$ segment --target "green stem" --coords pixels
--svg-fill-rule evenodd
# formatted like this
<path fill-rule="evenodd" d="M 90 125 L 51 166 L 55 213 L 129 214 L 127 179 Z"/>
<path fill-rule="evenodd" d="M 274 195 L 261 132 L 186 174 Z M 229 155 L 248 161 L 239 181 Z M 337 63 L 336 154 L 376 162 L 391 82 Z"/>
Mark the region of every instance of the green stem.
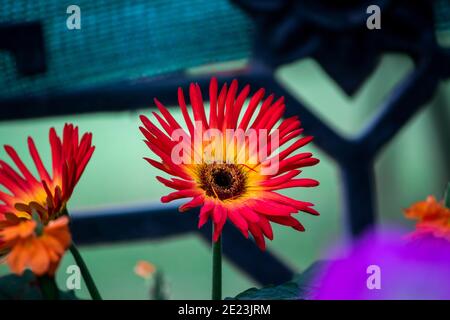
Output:
<path fill-rule="evenodd" d="M 217 241 L 218 242 L 213 242 L 212 246 L 213 251 L 212 266 L 212 300 L 222 300 L 222 244 L 222 240 L 221 235 Z"/>
<path fill-rule="evenodd" d="M 164 290 L 164 277 L 163 272 L 157 269 L 154 276 L 154 283 L 152 288 L 151 289 L 151 293 L 150 295 L 153 300 L 167 300 Z"/>
<path fill-rule="evenodd" d="M 45 275 L 37 277 L 38 283 L 42 293 L 44 299 L 47 300 L 58 300 L 59 298 L 59 290 L 56 284 L 54 277 L 48 275 Z"/>
<path fill-rule="evenodd" d="M 80 271 L 85 282 L 91 297 L 94 300 L 102 300 L 102 299 L 93 279 L 85 262 L 73 241 L 70 247 L 70 250 L 75 261 L 80 269 Z M 61 211 L 61 215 L 64 215 L 70 217 L 69 213 L 65 205 Z"/>
<path fill-rule="evenodd" d="M 444 205 L 448 208 L 450 209 L 450 181 L 447 185 L 447 186 L 444 196 Z"/>
<path fill-rule="evenodd" d="M 70 249 L 75 261 L 80 269 L 82 275 L 87 287 L 91 297 L 94 300 L 102 300 L 102 299 L 93 279 L 82 257 L 74 243 L 72 242 Z"/>

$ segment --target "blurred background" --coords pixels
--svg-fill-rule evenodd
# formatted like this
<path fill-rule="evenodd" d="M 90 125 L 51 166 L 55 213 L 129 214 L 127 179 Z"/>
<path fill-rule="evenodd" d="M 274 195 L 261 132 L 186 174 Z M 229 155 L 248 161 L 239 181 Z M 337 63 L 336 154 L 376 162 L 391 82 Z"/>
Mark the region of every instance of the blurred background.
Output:
<path fill-rule="evenodd" d="M 151 155 L 139 132 L 139 114 L 150 115 L 153 108 L 152 97 L 158 95 L 151 90 L 137 93 L 133 88 L 162 83 L 168 79 L 175 79 L 163 94 L 176 96 L 177 76 L 187 79 L 218 74 L 234 75 L 247 68 L 255 62 L 255 40 L 261 37 L 260 24 L 268 22 L 249 13 L 252 1 L 242 1 L 246 6 L 225 0 L 208 1 L 204 0 L 100 1 L 52 1 L 0 0 L 0 26 L 2 37 L 16 44 L 13 51 L 4 40 L 0 52 L 0 143 L 14 146 L 26 164 L 33 167 L 26 145 L 26 137 L 33 136 L 44 160 L 49 165 L 48 128 L 53 126 L 60 131 L 66 121 L 79 125 L 81 131 L 92 131 L 96 150 L 70 202 L 69 210 L 81 214 L 103 208 L 151 205 L 169 191 L 154 179 L 158 172 L 141 158 Z M 404 225 L 412 229 L 413 223 L 403 218 L 402 209 L 430 194 L 440 198 L 449 179 L 450 147 L 450 82 L 443 80 L 436 87 L 427 103 L 417 111 L 375 158 L 375 205 L 378 222 Z M 83 246 L 81 250 L 104 297 L 114 299 L 148 299 L 148 286 L 132 272 L 137 260 L 149 260 L 165 273 L 171 299 L 208 299 L 210 290 L 210 245 L 193 232 L 150 241 L 143 239 Z M 322 121 L 343 137 L 351 138 L 359 133 L 376 114 L 386 97 L 414 70 L 417 57 L 401 52 L 384 52 L 377 55 L 376 66 L 349 95 L 313 56 L 299 55 L 297 59 L 281 59 L 270 66 L 275 80 Z M 267 245 L 270 252 L 297 273 L 322 257 L 327 247 L 347 236 L 343 209 L 341 176 L 338 163 L 314 144 L 305 148 L 321 160 L 320 164 L 304 171 L 305 176 L 320 180 L 320 187 L 311 189 L 291 189 L 285 192 L 290 196 L 315 203 L 321 217 L 301 215 L 300 219 L 307 229 L 303 234 L 286 228 L 275 227 L 275 240 Z M 236 265 L 225 259 L 224 272 L 224 296 L 233 296 L 250 287 L 259 285 Z M 439 46 L 448 50 L 450 43 L 450 5 L 448 1 L 436 1 L 433 22 Z M 42 42 L 18 54 L 17 46 L 28 38 L 7 28 L 24 22 L 38 22 L 41 29 Z M 81 30 L 67 30 L 67 6 L 77 4 L 81 12 Z M 108 94 L 119 87 L 124 95 L 109 110 L 101 95 Z M 61 285 L 65 282 L 65 267 L 74 262 L 68 253 L 58 274 Z M 269 8 L 252 8 L 256 13 L 277 11 L 277 1 L 263 1 Z M 0 266 L 0 276 L 9 272 L 6 267 Z M 88 298 L 84 287 L 77 295 Z M 127 91 L 140 98 L 127 99 Z M 170 109 L 180 119 L 178 107 Z M 7 159 L 6 153 L 2 148 L 0 158 Z M 72 105 L 81 100 L 79 110 Z M 290 42 L 299 41 L 294 34 Z M 21 71 L 18 64 L 25 62 Z M 252 86 L 252 93 L 259 88 Z"/>

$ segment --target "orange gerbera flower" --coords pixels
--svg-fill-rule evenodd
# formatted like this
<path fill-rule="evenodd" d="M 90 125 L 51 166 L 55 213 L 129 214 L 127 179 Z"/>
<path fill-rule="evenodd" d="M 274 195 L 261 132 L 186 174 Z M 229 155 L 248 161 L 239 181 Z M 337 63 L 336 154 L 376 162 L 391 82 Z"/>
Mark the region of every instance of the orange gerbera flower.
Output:
<path fill-rule="evenodd" d="M 178 123 L 167 109 L 155 98 L 155 102 L 161 114 L 153 113 L 162 130 L 142 114 L 141 119 L 143 126 L 139 128 L 145 137 L 148 146 L 162 161 L 145 158 L 151 165 L 175 177 L 169 180 L 158 176 L 158 180 L 176 191 L 161 198 L 162 203 L 183 198 L 193 198 L 180 207 L 180 212 L 200 206 L 199 227 L 204 225 L 210 217 L 214 225 L 213 241 L 217 241 L 228 218 L 247 238 L 250 232 L 261 249 L 265 248 L 265 238 L 273 239 L 271 222 L 289 226 L 304 232 L 304 226 L 292 216 L 300 210 L 317 216 L 312 203 L 296 200 L 275 192 L 284 188 L 301 187 L 313 187 L 319 185 L 315 179 L 294 178 L 302 172 L 299 168 L 315 165 L 320 161 L 308 153 L 291 154 L 311 141 L 312 136 L 300 137 L 303 131 L 300 127 L 301 123 L 297 116 L 282 120 L 285 109 L 283 96 L 275 101 L 273 94 L 264 99 L 264 89 L 260 89 L 251 97 L 247 106 L 243 108 L 244 104 L 250 93 L 249 85 L 238 93 L 238 83 L 234 79 L 228 89 L 226 84 L 218 91 L 217 79 L 213 78 L 210 83 L 209 92 L 210 107 L 209 120 L 206 115 L 201 90 L 197 84 L 191 84 L 189 89 L 190 101 L 192 106 L 194 123 L 189 115 L 182 88 L 178 89 L 178 100 L 185 122 L 187 130 Z"/>
<path fill-rule="evenodd" d="M 428 196 L 426 200 L 415 203 L 409 208 L 404 210 L 405 216 L 408 218 L 418 220 L 416 226 L 416 230 L 413 234 L 413 238 L 419 236 L 426 234 L 431 234 L 435 236 L 450 239 L 450 209 L 446 207 L 442 201 L 438 202 L 434 196 Z"/>
<path fill-rule="evenodd" d="M 29 151 L 36 166 L 39 178 L 35 177 L 24 164 L 12 146 L 5 146 L 6 151 L 17 167 L 20 172 L 17 172 L 4 161 L 0 159 L 0 185 L 9 190 L 11 194 L 0 191 L 0 220 L 4 219 L 5 214 L 10 213 L 19 217 L 30 219 L 33 208 L 38 212 L 44 224 L 61 214 L 94 151 L 95 147 L 91 145 L 92 141 L 92 133 L 85 133 L 79 141 L 78 128 L 69 123 L 64 126 L 62 140 L 56 133 L 54 128 L 50 129 L 49 135 L 52 157 L 52 177 L 45 168 L 32 138 L 28 138 Z"/>
<path fill-rule="evenodd" d="M 68 217 L 64 216 L 50 222 L 44 227 L 40 221 L 21 219 L 11 216 L 20 221 L 13 222 L 8 226 L 0 230 L 0 238 L 2 242 L 0 246 L 0 250 L 9 250 L 6 260 L 12 272 L 21 275 L 27 267 L 35 274 L 39 276 L 46 274 L 53 276 L 65 251 L 67 250 L 71 242 L 71 237 L 68 226 Z"/>
<path fill-rule="evenodd" d="M 36 166 L 39 178 L 35 177 L 24 164 L 14 149 L 8 145 L 4 147 L 19 171 L 15 170 L 4 161 L 0 159 L 0 185 L 10 192 L 0 191 L 0 254 L 10 253 L 6 260 L 14 273 L 21 273 L 27 267 L 31 268 L 33 272 L 39 275 L 44 273 L 53 274 L 62 255 L 70 243 L 70 235 L 67 225 L 68 218 L 58 219 L 65 211 L 67 203 L 72 193 L 95 149 L 92 145 L 92 133 L 86 133 L 79 139 L 78 128 L 69 123 L 64 126 L 62 140 L 56 133 L 54 128 L 50 128 L 49 135 L 52 157 L 52 177 L 45 168 L 32 138 L 28 138 L 29 151 Z M 33 212 L 38 212 L 38 216 L 32 219 Z"/>

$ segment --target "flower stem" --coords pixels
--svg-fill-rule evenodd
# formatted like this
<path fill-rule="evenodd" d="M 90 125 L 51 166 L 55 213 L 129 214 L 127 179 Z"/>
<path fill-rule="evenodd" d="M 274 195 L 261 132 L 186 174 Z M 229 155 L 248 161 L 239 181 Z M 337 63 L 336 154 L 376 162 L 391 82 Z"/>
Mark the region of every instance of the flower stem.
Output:
<path fill-rule="evenodd" d="M 71 242 L 70 250 L 75 261 L 80 269 L 80 271 L 85 282 L 91 297 L 94 300 L 102 300 L 102 299 L 93 279 L 85 262 L 73 241 Z M 64 215 L 70 217 L 69 213 L 65 205 L 61 211 L 61 215 Z"/>
<path fill-rule="evenodd" d="M 54 276 L 44 275 L 42 276 L 37 277 L 38 283 L 42 293 L 44 299 L 47 300 L 58 300 L 59 298 L 59 290 L 56 284 Z"/>
<path fill-rule="evenodd" d="M 213 241 L 212 247 L 213 251 L 212 266 L 212 300 L 222 300 L 222 239 L 220 235 L 216 243 Z"/>
<path fill-rule="evenodd" d="M 445 207 L 449 208 L 450 210 L 450 181 L 447 185 L 447 186 L 444 196 L 444 203 Z"/>
<path fill-rule="evenodd" d="M 87 287 L 91 297 L 94 300 L 102 300 L 102 299 L 93 279 L 82 257 L 74 243 L 72 242 L 70 249 L 75 261 L 79 267 L 82 275 Z"/>

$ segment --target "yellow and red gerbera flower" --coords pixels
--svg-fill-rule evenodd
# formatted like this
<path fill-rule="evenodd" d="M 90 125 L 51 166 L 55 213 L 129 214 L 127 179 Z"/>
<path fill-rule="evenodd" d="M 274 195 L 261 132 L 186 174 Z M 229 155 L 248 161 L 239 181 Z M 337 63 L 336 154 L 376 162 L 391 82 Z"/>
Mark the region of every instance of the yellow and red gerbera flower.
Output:
<path fill-rule="evenodd" d="M 189 114 L 182 88 L 178 90 L 179 105 L 185 121 L 185 127 L 181 126 L 166 108 L 156 98 L 155 101 L 160 113 L 153 113 L 160 126 L 159 128 L 145 116 L 140 116 L 143 125 L 140 129 L 146 139 L 146 144 L 161 160 L 145 158 L 151 165 L 175 177 L 168 179 L 158 176 L 158 180 L 176 191 L 160 199 L 164 203 L 183 198 L 193 198 L 178 208 L 183 211 L 200 206 L 199 227 L 204 225 L 211 217 L 214 227 L 213 241 L 217 241 L 228 218 L 247 238 L 251 232 L 257 244 L 262 249 L 266 248 L 264 238 L 273 239 L 271 222 L 292 227 L 297 230 L 304 231 L 302 224 L 291 215 L 301 211 L 317 215 L 312 203 L 296 200 L 276 192 L 278 190 L 295 187 L 313 187 L 319 185 L 315 179 L 296 178 L 301 172 L 299 168 L 316 165 L 319 161 L 308 152 L 291 155 L 312 140 L 312 136 L 300 137 L 303 131 L 300 120 L 296 117 L 282 119 L 285 110 L 284 97 L 275 100 L 272 94 L 264 99 L 265 90 L 261 88 L 250 99 L 246 107 L 244 105 L 250 93 L 250 86 L 246 86 L 238 93 L 238 82 L 234 79 L 229 87 L 225 83 L 219 92 L 217 80 L 213 78 L 210 83 L 209 91 L 210 111 L 208 120 L 205 111 L 202 94 L 198 84 L 191 84 L 189 90 L 194 122 Z"/>
<path fill-rule="evenodd" d="M 19 221 L 8 226 L 8 227 L 0 229 L 0 238 L 2 242 L 0 249 L 5 248 L 9 251 L 6 260 L 12 272 L 20 275 L 28 268 L 36 275 L 41 276 L 45 274 L 53 276 L 65 251 L 67 250 L 71 242 L 71 235 L 68 226 L 68 216 L 63 216 L 50 222 L 45 226 L 40 225 L 40 221 L 20 219 L 16 217 Z"/>
<path fill-rule="evenodd" d="M 28 137 L 28 145 L 30 154 L 35 164 L 39 177 L 37 178 L 32 174 L 22 161 L 15 150 L 6 144 L 5 149 L 20 172 L 16 171 L 4 161 L 0 159 L 0 185 L 7 189 L 10 193 L 0 191 L 0 201 L 4 202 L 0 206 L 0 221 L 6 213 L 11 213 L 19 217 L 30 218 L 33 209 L 37 211 L 45 223 L 59 215 L 64 208 L 71 195 L 95 149 L 92 145 L 92 133 L 86 133 L 79 139 L 78 127 L 74 127 L 71 123 L 64 126 L 62 140 L 57 134 L 54 128 L 50 128 L 49 135 L 52 157 L 52 175 L 49 174 L 43 163 L 32 138 Z"/>
<path fill-rule="evenodd" d="M 37 170 L 39 177 L 35 177 L 25 165 L 12 146 L 5 146 L 5 149 L 19 171 L 14 169 L 4 161 L 0 159 L 0 185 L 8 192 L 0 191 L 0 253 L 9 253 L 7 261 L 14 272 L 23 272 L 25 267 L 29 267 L 37 274 L 47 273 L 52 274 L 61 256 L 70 243 L 70 235 L 67 225 L 67 219 L 58 219 L 65 211 L 67 203 L 71 195 L 95 149 L 92 145 L 92 133 L 86 133 L 79 139 L 78 127 L 75 127 L 71 124 L 65 124 L 63 131 L 62 139 L 58 136 L 54 128 L 50 129 L 49 136 L 52 158 L 52 176 L 48 172 L 43 163 L 32 138 L 28 138 L 29 151 Z M 33 211 L 37 213 L 38 217 L 32 220 Z M 36 229 L 40 223 L 44 227 Z"/>
<path fill-rule="evenodd" d="M 436 237 L 445 238 L 450 240 L 450 209 L 446 207 L 442 201 L 437 201 L 435 197 L 430 195 L 425 201 L 421 201 L 414 204 L 410 207 L 404 210 L 405 216 L 408 218 L 418 220 L 415 231 L 412 236 L 415 237 L 431 234 Z"/>

